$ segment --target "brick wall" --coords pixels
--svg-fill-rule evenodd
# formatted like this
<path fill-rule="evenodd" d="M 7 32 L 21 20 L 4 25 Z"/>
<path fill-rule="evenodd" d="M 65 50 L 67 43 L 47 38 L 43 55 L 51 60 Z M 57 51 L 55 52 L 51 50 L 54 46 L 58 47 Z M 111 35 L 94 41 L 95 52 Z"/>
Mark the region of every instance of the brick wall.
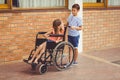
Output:
<path fill-rule="evenodd" d="M 83 51 L 85 51 L 96 50 L 109 48 L 120 47 L 120 10 L 84 10 L 83 15 L 84 21 L 83 19 L 84 23 L 83 39 Z"/>
<path fill-rule="evenodd" d="M 13 62 L 21 60 L 26 57 L 27 57 L 30 52 L 34 47 L 35 41 L 35 36 L 38 31 L 47 31 L 52 25 L 52 21 L 57 18 L 59 18 L 66 22 L 66 20 L 70 12 L 68 11 L 53 11 L 55 12 L 49 11 L 41 12 L 26 12 L 8 13 L 0 13 L 0 64 L 4 64 L 8 62 Z M 83 13 L 83 18 L 84 26 L 83 24 L 84 29 L 83 34 L 83 51 L 88 51 L 102 49 L 109 48 L 120 47 L 120 25 L 119 27 L 120 21 L 120 10 L 84 10 Z"/>

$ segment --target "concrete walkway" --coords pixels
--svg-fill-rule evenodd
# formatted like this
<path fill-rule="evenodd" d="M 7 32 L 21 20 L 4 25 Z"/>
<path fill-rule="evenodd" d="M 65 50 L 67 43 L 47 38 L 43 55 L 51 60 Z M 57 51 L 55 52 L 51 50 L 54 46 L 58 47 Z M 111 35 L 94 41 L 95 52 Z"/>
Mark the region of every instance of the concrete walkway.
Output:
<path fill-rule="evenodd" d="M 0 68 L 0 80 L 120 80 L 120 48 L 113 48 L 115 49 L 110 49 L 98 51 L 96 51 L 80 54 L 78 60 L 79 65 L 73 65 L 70 69 L 63 71 L 57 71 L 54 67 L 50 67 L 48 68 L 48 72 L 43 75 L 36 74 L 36 73 L 31 71 L 31 66 L 23 62 L 7 64 L 5 65 L 1 65 Z"/>

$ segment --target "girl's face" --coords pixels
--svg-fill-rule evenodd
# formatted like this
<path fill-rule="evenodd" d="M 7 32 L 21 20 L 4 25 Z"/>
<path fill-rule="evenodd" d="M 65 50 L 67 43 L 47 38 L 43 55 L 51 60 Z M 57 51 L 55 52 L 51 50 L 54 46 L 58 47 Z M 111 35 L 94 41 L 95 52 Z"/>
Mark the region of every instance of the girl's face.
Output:
<path fill-rule="evenodd" d="M 61 23 L 60 28 L 62 28 L 63 30 L 64 26 L 64 24 L 61 20 Z"/>
<path fill-rule="evenodd" d="M 77 8 L 72 8 L 72 12 L 73 16 L 77 16 L 77 14 L 79 10 L 75 9 Z"/>

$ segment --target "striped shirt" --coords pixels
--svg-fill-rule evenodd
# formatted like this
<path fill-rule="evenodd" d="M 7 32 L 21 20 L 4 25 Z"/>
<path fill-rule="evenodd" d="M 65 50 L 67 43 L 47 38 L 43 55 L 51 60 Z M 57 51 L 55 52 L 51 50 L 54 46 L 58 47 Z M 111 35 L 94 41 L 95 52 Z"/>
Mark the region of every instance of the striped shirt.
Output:
<path fill-rule="evenodd" d="M 67 19 L 69 25 L 67 26 L 73 26 L 77 27 L 82 26 L 82 21 L 81 17 L 77 16 L 73 16 L 72 14 L 68 17 L 68 21 Z M 77 30 L 73 30 L 69 28 L 68 29 L 68 35 L 71 36 L 76 36 L 80 35 L 79 31 Z"/>

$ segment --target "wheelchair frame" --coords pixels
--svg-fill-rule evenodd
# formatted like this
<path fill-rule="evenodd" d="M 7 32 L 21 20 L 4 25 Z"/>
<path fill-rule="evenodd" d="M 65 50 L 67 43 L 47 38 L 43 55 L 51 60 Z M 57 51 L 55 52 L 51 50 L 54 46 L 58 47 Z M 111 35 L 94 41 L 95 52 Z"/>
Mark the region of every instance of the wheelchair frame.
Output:
<path fill-rule="evenodd" d="M 47 46 L 45 52 L 41 54 L 40 58 L 38 60 L 38 64 L 36 64 L 32 63 L 31 66 L 33 70 L 37 70 L 35 71 L 41 73 L 39 74 L 44 74 L 46 71 L 47 73 L 48 67 L 46 66 L 53 65 L 57 68 L 56 69 L 61 71 L 62 70 L 68 69 L 71 65 L 73 61 L 74 57 L 74 48 L 72 44 L 68 42 L 65 41 L 65 38 L 67 27 L 65 27 L 64 32 L 64 34 L 51 34 L 48 36 L 55 37 L 63 37 L 63 40 L 57 44 L 56 44 L 55 48 L 51 48 L 51 45 L 45 45 Z M 30 60 L 32 58 L 34 50 L 35 52 L 37 48 L 37 47 L 44 42 L 48 40 L 47 39 L 39 38 L 38 37 L 39 34 L 44 34 L 47 32 L 39 32 L 36 34 L 36 38 L 35 47 L 31 52 L 27 60 Z M 62 55 L 65 53 L 62 51 L 67 51 L 67 50 L 69 51 L 64 54 L 69 56 L 65 58 L 69 58 L 68 62 L 65 63 L 61 61 L 66 59 L 63 58 L 66 56 Z M 60 62 L 58 62 L 58 61 L 60 57 Z M 67 48 L 66 50 L 63 48 Z M 35 60 L 34 58 L 33 62 Z M 26 62 L 26 60 L 23 61 Z"/>

